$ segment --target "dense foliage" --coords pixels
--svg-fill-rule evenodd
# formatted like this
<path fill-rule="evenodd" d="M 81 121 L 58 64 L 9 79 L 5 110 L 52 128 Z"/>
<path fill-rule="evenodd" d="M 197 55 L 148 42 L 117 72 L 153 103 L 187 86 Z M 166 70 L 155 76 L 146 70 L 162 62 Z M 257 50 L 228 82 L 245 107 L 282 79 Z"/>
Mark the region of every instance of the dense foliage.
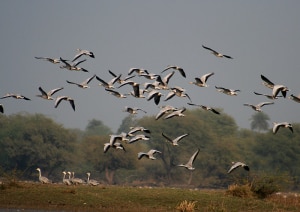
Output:
<path fill-rule="evenodd" d="M 8 116 L 0 115 L 0 146 L 2 151 L 0 157 L 1 167 L 4 172 L 9 172 L 16 169 L 22 173 L 21 178 L 26 179 L 37 180 L 36 168 L 40 166 L 43 175 L 47 176 L 54 181 L 61 181 L 62 171 L 75 171 L 77 177 L 85 178 L 88 171 L 92 173 L 92 178 L 111 184 L 122 184 L 171 186 L 191 186 L 195 187 L 224 188 L 233 183 L 252 182 L 264 176 L 268 176 L 272 179 L 280 179 L 281 184 L 286 186 L 290 189 L 299 189 L 300 163 L 300 124 L 293 123 L 294 133 L 286 129 L 281 129 L 274 135 L 270 129 L 263 132 L 244 129 L 239 129 L 233 118 L 223 113 L 219 115 L 199 109 L 185 111 L 186 117 L 177 117 L 167 120 L 161 119 L 155 120 L 153 116 L 146 116 L 140 119 L 129 116 L 124 119 L 118 132 L 128 132 L 131 126 L 142 126 L 150 130 L 152 134 L 142 133 L 150 136 L 150 141 L 140 141 L 130 144 L 122 142 L 126 151 L 110 148 L 107 154 L 103 152 L 104 143 L 109 142 L 109 135 L 112 131 L 100 121 L 95 119 L 91 120 L 84 131 L 76 129 L 66 129 L 49 118 L 40 114 L 34 114 L 20 113 Z M 157 161 L 144 158 L 138 161 L 137 152 L 146 152 L 151 149 L 157 149 L 163 154 L 156 154 Z M 195 170 L 191 171 L 177 165 L 188 161 L 191 156 L 199 147 L 200 152 L 194 163 Z M 245 162 L 250 168 L 250 173 L 240 168 L 230 174 L 226 174 L 233 161 Z M 162 132 L 172 139 L 188 132 L 189 135 L 180 141 L 178 146 L 174 146 L 162 136 Z"/>

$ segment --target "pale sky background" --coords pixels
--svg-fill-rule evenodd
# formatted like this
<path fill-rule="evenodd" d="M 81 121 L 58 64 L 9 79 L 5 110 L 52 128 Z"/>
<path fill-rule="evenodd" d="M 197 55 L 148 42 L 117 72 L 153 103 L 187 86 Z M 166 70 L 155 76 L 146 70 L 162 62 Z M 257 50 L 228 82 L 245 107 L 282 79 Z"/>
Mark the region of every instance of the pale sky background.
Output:
<path fill-rule="evenodd" d="M 0 13 L 0 43 L 1 47 L 0 54 L 1 73 L 0 96 L 10 92 L 22 94 L 33 101 L 18 100 L 10 98 L 0 100 L 7 115 L 25 111 L 31 113 L 43 113 L 68 128 L 85 128 L 89 120 L 94 119 L 101 120 L 115 132 L 128 114 L 122 111 L 125 106 L 134 106 L 146 110 L 148 115 L 155 115 L 159 110 L 153 101 L 131 97 L 124 99 L 119 99 L 107 93 L 96 79 L 90 83 L 91 88 L 83 90 L 74 85 L 67 84 L 66 80 L 80 82 L 95 74 L 106 80 L 111 80 L 109 69 L 126 77 L 129 69 L 134 67 L 146 69 L 150 72 L 159 74 L 167 65 L 178 65 L 185 70 L 187 76 L 185 80 L 177 71 L 170 81 L 170 86 L 180 86 L 186 89 L 194 103 L 223 108 L 225 113 L 233 117 L 241 128 L 250 128 L 250 119 L 254 112 L 251 108 L 243 106 L 243 103 L 257 103 L 269 100 L 261 96 L 254 95 L 253 91 L 271 94 L 271 90 L 262 85 L 260 74 L 264 75 L 276 84 L 284 84 L 292 90 L 287 94 L 300 94 L 300 59 L 299 54 L 300 40 L 300 1 L 294 0 L 284 1 L 280 0 L 266 1 L 181 1 L 177 0 L 151 1 L 132 0 L 126 1 L 56 1 L 58 0 L 42 1 L 37 0 L 17 1 L 6 0 L 1 2 Z M 300 122 L 300 104 L 287 98 L 276 100 L 274 105 L 262 107 L 263 111 L 271 117 L 270 123 L 276 121 Z M 89 58 L 81 66 L 87 69 L 89 73 L 69 71 L 65 69 L 60 69 L 58 65 L 33 58 L 39 56 L 72 59 L 76 53 L 77 48 L 86 49 L 95 53 L 95 59 Z M 53 101 L 47 101 L 37 97 L 39 85 L 47 91 L 62 86 L 66 88 L 54 95 L 67 95 L 75 99 L 76 110 L 75 113 L 67 102 L 63 102 L 55 110 Z M 189 84 L 193 79 L 209 72 L 216 73 L 208 80 L 209 88 L 201 88 Z M 236 89 L 240 89 L 241 93 L 234 98 L 215 91 L 214 85 Z M 187 99 L 175 97 L 167 102 L 162 101 L 160 105 L 170 104 L 179 107 L 195 108 L 187 105 Z M 229 55 L 235 59 L 217 58 L 202 48 L 202 44 Z M 131 90 L 131 86 L 127 85 L 120 89 L 123 93 Z M 139 82 L 148 81 L 143 78 L 133 78 Z"/>

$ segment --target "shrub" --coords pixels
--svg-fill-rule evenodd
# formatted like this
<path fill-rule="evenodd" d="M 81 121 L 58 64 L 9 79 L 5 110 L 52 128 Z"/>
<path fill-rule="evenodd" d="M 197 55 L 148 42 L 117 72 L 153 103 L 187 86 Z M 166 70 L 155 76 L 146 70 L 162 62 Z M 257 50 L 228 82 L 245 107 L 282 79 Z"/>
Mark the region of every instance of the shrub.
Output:
<path fill-rule="evenodd" d="M 182 201 L 178 206 L 177 204 L 176 210 L 178 210 L 182 212 L 191 212 L 195 211 L 195 205 L 197 201 L 189 201 L 186 200 Z"/>
<path fill-rule="evenodd" d="M 242 198 L 254 196 L 253 195 L 251 188 L 251 185 L 247 184 L 243 185 L 239 185 L 233 184 L 235 185 L 229 185 L 227 190 L 226 193 L 226 194 L 238 197 L 242 197 Z"/>

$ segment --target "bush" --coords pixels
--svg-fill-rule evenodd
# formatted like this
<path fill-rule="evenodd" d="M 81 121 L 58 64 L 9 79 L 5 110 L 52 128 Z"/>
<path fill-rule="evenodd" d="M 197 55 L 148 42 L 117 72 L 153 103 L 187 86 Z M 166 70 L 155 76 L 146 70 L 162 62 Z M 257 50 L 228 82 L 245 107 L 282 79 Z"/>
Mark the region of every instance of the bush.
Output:
<path fill-rule="evenodd" d="M 266 197 L 279 191 L 279 182 L 276 182 L 280 179 L 277 177 L 277 178 L 273 176 L 264 176 L 254 181 L 252 185 L 252 190 L 255 195 L 260 198 L 266 198 Z"/>
<path fill-rule="evenodd" d="M 195 205 L 197 201 L 189 201 L 185 200 L 181 202 L 176 208 L 176 210 L 178 210 L 182 212 L 191 212 L 195 211 Z"/>
<path fill-rule="evenodd" d="M 235 185 L 230 185 L 228 186 L 228 190 L 226 192 L 227 195 L 231 195 L 233 196 L 245 198 L 245 197 L 249 197 L 253 196 L 253 193 L 251 189 L 251 185 L 247 184 L 243 185 L 239 185 L 233 184 Z"/>

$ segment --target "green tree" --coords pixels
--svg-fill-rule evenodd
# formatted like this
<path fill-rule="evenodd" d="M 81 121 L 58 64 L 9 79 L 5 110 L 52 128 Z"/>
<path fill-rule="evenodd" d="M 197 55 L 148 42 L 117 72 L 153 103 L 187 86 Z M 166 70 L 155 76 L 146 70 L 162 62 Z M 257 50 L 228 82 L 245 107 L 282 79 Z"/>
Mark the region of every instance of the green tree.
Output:
<path fill-rule="evenodd" d="M 254 113 L 250 119 L 251 121 L 251 129 L 253 130 L 264 131 L 268 130 L 269 126 L 268 122 L 270 119 L 268 115 L 262 112 L 257 112 L 255 113 Z"/>
<path fill-rule="evenodd" d="M 108 135 L 112 133 L 111 129 L 105 125 L 103 123 L 101 120 L 91 119 L 93 120 L 90 120 L 85 130 L 85 135 Z"/>

